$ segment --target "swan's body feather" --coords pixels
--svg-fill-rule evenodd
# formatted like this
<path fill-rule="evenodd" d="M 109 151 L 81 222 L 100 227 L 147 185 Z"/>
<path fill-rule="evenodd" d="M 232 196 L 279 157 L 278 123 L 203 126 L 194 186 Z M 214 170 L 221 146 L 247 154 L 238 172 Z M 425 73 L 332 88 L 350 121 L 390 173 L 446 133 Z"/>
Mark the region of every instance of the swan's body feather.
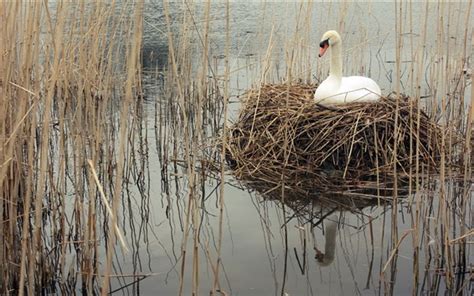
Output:
<path fill-rule="evenodd" d="M 326 104 L 337 104 L 353 102 L 369 102 L 379 100 L 381 96 L 381 92 L 380 88 L 375 81 L 367 77 L 358 76 L 342 77 L 342 42 L 339 34 L 335 31 L 328 31 L 323 36 L 320 46 L 320 57 L 329 49 L 331 57 L 330 66 L 330 75 L 317 88 L 314 95 L 314 99 L 317 103 Z"/>
<path fill-rule="evenodd" d="M 359 76 L 342 77 L 341 80 L 331 75 L 322 82 L 315 92 L 314 98 L 317 103 L 323 103 L 333 104 L 353 102 L 367 102 L 379 100 L 381 93 L 380 88 L 375 81 L 367 77 Z"/>

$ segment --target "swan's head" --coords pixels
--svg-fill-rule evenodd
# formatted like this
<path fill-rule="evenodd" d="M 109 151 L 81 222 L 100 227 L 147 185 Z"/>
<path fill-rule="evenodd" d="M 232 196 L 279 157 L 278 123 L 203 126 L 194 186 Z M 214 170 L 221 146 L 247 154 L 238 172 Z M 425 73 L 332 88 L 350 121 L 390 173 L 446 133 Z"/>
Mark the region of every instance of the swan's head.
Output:
<path fill-rule="evenodd" d="M 327 254 L 320 252 L 322 251 L 316 250 L 316 253 L 315 258 L 317 261 L 318 265 L 319 265 L 323 267 L 331 265 L 334 259 L 334 257 L 329 257 L 325 255 Z"/>
<path fill-rule="evenodd" d="M 326 51 L 329 47 L 341 42 L 341 38 L 337 31 L 333 30 L 331 30 L 324 33 L 320 43 L 320 50 L 319 57 L 322 57 Z"/>

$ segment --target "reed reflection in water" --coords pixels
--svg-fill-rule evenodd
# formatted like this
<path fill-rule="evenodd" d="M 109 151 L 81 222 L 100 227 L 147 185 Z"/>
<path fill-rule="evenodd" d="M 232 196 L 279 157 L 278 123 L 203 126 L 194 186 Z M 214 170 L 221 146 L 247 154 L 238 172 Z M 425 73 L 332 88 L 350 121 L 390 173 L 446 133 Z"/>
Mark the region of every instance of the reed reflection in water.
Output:
<path fill-rule="evenodd" d="M 474 108 L 471 72 L 472 54 L 472 3 L 340 3 L 140 2 L 126 3 L 0 2 L 0 18 L 6 23 L 0 30 L 0 190 L 2 197 L 1 294 L 73 293 L 109 293 L 181 295 L 315 295 L 469 293 L 472 270 L 472 128 Z M 383 93 L 402 92 L 416 99 L 416 105 L 441 127 L 440 161 L 430 167 L 438 173 L 430 176 L 424 169 L 403 171 L 410 179 L 394 190 L 385 187 L 373 192 L 326 192 L 320 188 L 310 197 L 288 198 L 296 192 L 277 181 L 264 190 L 236 177 L 225 159 L 231 127 L 237 121 L 247 89 L 255 89 L 262 84 L 316 83 L 326 76 L 329 64 L 316 58 L 320 35 L 330 27 L 339 30 L 345 42 L 345 73 L 370 76 L 381 85 Z M 405 155 L 417 156 L 415 143 Z M 415 130 L 418 122 L 411 120 L 408 125 Z M 393 166 L 400 175 L 404 168 Z"/>

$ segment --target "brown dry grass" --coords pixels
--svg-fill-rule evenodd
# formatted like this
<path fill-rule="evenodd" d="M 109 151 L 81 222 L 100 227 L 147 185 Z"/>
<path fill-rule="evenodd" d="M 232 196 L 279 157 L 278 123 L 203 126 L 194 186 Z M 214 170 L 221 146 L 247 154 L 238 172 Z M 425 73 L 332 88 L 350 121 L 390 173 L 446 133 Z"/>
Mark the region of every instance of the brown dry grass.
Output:
<path fill-rule="evenodd" d="M 141 35 L 141 1 L 135 4 L 125 3 L 121 7 L 114 3 L 58 2 L 39 1 L 27 2 L 0 2 L 0 70 L 0 168 L 1 220 L 0 295 L 53 293 L 72 294 L 76 289 L 77 282 L 82 282 L 83 291 L 97 294 L 99 283 L 106 287 L 100 292 L 107 293 L 117 235 L 121 237 L 117 216 L 122 204 L 122 186 L 131 176 L 124 168 L 132 165 L 126 152 L 128 140 L 136 134 L 131 117 L 138 114 L 136 99 L 140 94 L 139 71 Z M 103 235 L 108 238 L 105 246 L 98 243 Z M 110 254 L 103 261 L 104 246 Z M 134 11 L 129 18 L 130 8 Z M 134 146 L 127 150 L 134 152 Z"/>
<path fill-rule="evenodd" d="M 309 197 L 316 198 L 323 192 L 341 193 L 347 191 L 372 190 L 377 198 L 377 191 L 391 189 L 395 181 L 392 171 L 395 162 L 398 170 L 397 182 L 406 183 L 409 170 L 415 170 L 414 165 L 419 164 L 418 171 L 435 172 L 440 155 L 440 130 L 437 124 L 421 110 L 418 129 L 412 124 L 418 120 L 418 111 L 412 99 L 392 95 L 373 103 L 350 103 L 342 105 L 325 106 L 314 103 L 312 98 L 316 85 L 296 84 L 267 84 L 247 92 L 238 120 L 230 129 L 227 159 L 236 177 L 261 192 L 273 192 L 284 183 L 286 193 L 295 198 L 304 199 Z M 420 152 L 417 156 L 410 154 L 410 147 L 420 146 Z M 362 198 L 367 202 L 365 193 Z M 340 204 L 348 204 L 345 200 Z M 394 147 L 398 148 L 395 155 Z"/>

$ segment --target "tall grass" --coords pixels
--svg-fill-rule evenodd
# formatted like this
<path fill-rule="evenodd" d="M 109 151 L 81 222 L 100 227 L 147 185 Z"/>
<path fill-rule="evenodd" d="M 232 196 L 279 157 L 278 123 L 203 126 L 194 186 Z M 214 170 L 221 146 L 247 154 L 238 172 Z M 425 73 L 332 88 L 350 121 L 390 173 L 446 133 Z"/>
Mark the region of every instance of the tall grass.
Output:
<path fill-rule="evenodd" d="M 395 294 L 401 285 L 397 280 L 400 274 L 399 254 L 409 244 L 412 276 L 411 290 L 413 295 L 445 289 L 458 293 L 468 290 L 469 270 L 467 262 L 469 256 L 468 239 L 472 233 L 469 227 L 472 214 L 472 158 L 473 98 L 465 102 L 471 82 L 463 70 L 472 58 L 472 3 L 412 3 L 398 2 L 387 8 L 396 12 L 392 27 L 368 27 L 364 20 L 373 17 L 370 4 L 367 12 L 356 3 L 345 3 L 328 4 L 312 3 L 284 4 L 291 13 L 273 19 L 269 3 L 262 3 L 261 19 L 272 24 L 257 29 L 258 57 L 249 61 L 251 68 L 257 70 L 252 80 L 240 84 L 258 87 L 261 83 L 323 80 L 329 65 L 323 60 L 316 60 L 318 37 L 314 35 L 315 30 L 322 34 L 326 29 L 338 28 L 347 42 L 345 64 L 352 74 L 380 73 L 376 80 L 390 79 L 385 85 L 384 93 L 405 93 L 413 97 L 413 110 L 424 110 L 441 125 L 443 132 L 441 157 L 437 175 L 429 175 L 418 165 L 408 172 L 400 172 L 397 163 L 397 150 L 393 162 L 394 176 L 408 174 L 413 181 L 408 187 L 409 199 L 403 199 L 395 193 L 392 205 L 374 212 L 362 212 L 358 215 L 365 226 L 362 233 L 372 238 L 367 248 L 383 250 L 379 258 L 369 257 L 370 270 L 366 285 L 381 294 Z M 183 17 L 179 26 L 181 34 L 173 34 L 169 10 L 164 12 L 168 17 L 168 40 L 170 47 L 170 67 L 165 85 L 166 107 L 160 107 L 160 118 L 168 118 L 166 122 L 160 120 L 161 130 L 171 130 L 173 134 L 161 138 L 160 147 L 173 147 L 171 151 L 163 151 L 163 165 L 167 180 L 174 179 L 174 188 L 165 195 L 171 208 L 173 191 L 185 206 L 181 252 L 177 259 L 181 267 L 179 296 L 186 293 L 187 276 L 193 278 L 189 288 L 193 294 L 198 294 L 206 280 L 199 276 L 203 266 L 210 267 L 212 280 L 209 286 L 213 295 L 221 288 L 222 271 L 221 244 L 225 189 L 222 184 L 230 178 L 224 175 L 224 154 L 219 157 L 215 147 L 225 146 L 226 136 L 219 137 L 221 142 L 217 146 L 206 136 L 214 134 L 223 135 L 228 125 L 227 112 L 228 84 L 238 72 L 249 70 L 228 68 L 229 33 L 233 28 L 227 13 L 225 17 L 226 26 L 211 17 L 212 5 L 208 2 L 200 5 L 185 2 L 182 7 Z M 220 161 L 220 190 L 216 192 L 215 206 L 219 213 L 214 251 L 210 248 L 209 233 L 214 233 L 212 226 L 207 226 L 205 232 L 201 227 L 208 219 L 206 207 L 211 207 L 205 185 L 207 179 L 209 155 L 215 156 Z M 284 295 L 287 275 L 289 239 L 293 230 L 286 221 L 295 216 L 283 205 L 281 212 L 281 242 L 285 250 L 281 263 L 282 275 L 274 271 L 276 294 Z M 222 66 L 217 59 L 215 66 L 211 63 L 213 39 L 221 40 L 213 27 L 225 28 L 225 41 L 220 49 L 226 49 Z M 302 242 L 316 244 L 314 225 L 306 224 L 297 234 L 305 233 Z M 410 150 L 410 162 L 418 164 L 420 147 L 415 144 Z M 202 121 L 203 117 L 215 118 L 221 127 L 218 132 Z M 420 130 L 419 112 L 409 126 L 415 130 Z M 267 208 L 262 206 L 262 225 L 269 225 Z M 324 18 L 323 27 L 314 29 L 314 16 Z M 381 42 L 379 52 L 368 52 L 369 44 Z M 360 20 L 349 19 L 350 11 L 359 11 Z M 389 51 L 394 61 L 387 61 L 385 51 Z M 285 194 L 283 178 L 281 186 L 283 201 Z M 230 89 L 230 99 L 239 94 Z M 178 194 L 186 187 L 186 194 Z M 422 11 L 416 17 L 413 11 Z M 213 113 L 207 107 L 220 111 Z M 172 117 L 177 110 L 180 115 Z M 174 209 L 179 216 L 180 209 Z"/>
<path fill-rule="evenodd" d="M 83 291 L 107 293 L 116 240 L 121 233 L 118 216 L 123 200 L 122 184 L 133 177 L 124 174 L 124 167 L 131 162 L 125 150 L 136 150 L 128 141 L 135 133 L 131 115 L 135 115 L 141 91 L 139 81 L 142 4 L 124 3 L 109 3 L 80 1 L 76 3 L 66 2 L 15 1 L 0 3 L 0 18 L 4 24 L 0 30 L 0 107 L 2 111 L 0 115 L 0 185 L 2 213 L 2 229 L 1 294 L 74 293 L 80 281 Z M 100 242 L 105 235 L 105 244 Z M 107 249 L 106 259 L 102 258 Z"/>
<path fill-rule="evenodd" d="M 214 63 L 210 53 L 211 37 L 209 33 L 211 22 L 210 14 L 211 2 L 202 5 L 202 22 L 194 4 L 185 1 L 181 7 L 183 14 L 178 25 L 176 19 L 171 19 L 169 5 L 165 1 L 164 6 L 169 48 L 169 69 L 167 73 L 164 94 L 169 98 L 160 110 L 159 118 L 168 118 L 164 121 L 160 121 L 160 130 L 172 131 L 172 135 L 160 138 L 160 147 L 173 147 L 163 162 L 163 173 L 170 169 L 173 175 L 167 183 L 174 183 L 176 187 L 171 190 L 166 189 L 168 208 L 174 208 L 179 217 L 182 234 L 179 259 L 179 295 L 187 294 L 185 284 L 187 276 L 191 277 L 190 294 L 198 295 L 202 280 L 200 275 L 203 265 L 208 266 L 214 279 L 210 289 L 213 295 L 221 290 L 220 272 L 222 264 L 221 255 L 224 209 L 223 189 L 224 183 L 223 174 L 221 191 L 216 191 L 219 201 L 215 203 L 219 210 L 219 226 L 213 242 L 208 235 L 203 237 L 205 230 L 206 208 L 204 202 L 207 196 L 206 185 L 209 162 L 205 161 L 211 154 L 222 154 L 209 141 L 222 126 L 218 115 L 226 112 L 229 70 L 228 53 L 226 57 L 226 73 L 220 77 L 216 69 L 212 68 Z M 183 199 L 184 208 L 176 208 L 170 203 L 172 190 L 177 193 L 176 198 Z M 182 165 L 182 172 L 177 166 Z M 213 252 L 212 244 L 216 244 Z M 186 193 L 180 196 L 181 191 Z M 178 31 L 174 31 L 177 25 Z"/>
<path fill-rule="evenodd" d="M 358 292 L 359 263 L 369 265 L 365 286 L 379 294 L 395 294 L 400 286 L 400 251 L 409 249 L 412 294 L 433 293 L 445 289 L 453 293 L 467 293 L 472 273 L 469 265 L 472 211 L 472 174 L 474 115 L 474 91 L 468 74 L 473 51 L 472 3 L 398 3 L 389 7 L 396 15 L 392 27 L 369 27 L 367 19 L 374 18 L 369 4 L 366 11 L 356 3 L 286 3 L 286 17 L 275 17 L 270 3 L 262 2 L 259 25 L 245 42 L 236 47 L 233 37 L 242 23 L 233 15 L 237 3 L 191 2 L 170 3 L 163 1 L 164 26 L 169 52 L 162 91 L 156 103 L 156 141 L 161 172 L 162 202 L 169 225 L 170 257 L 178 278 L 177 295 L 197 294 L 228 295 L 235 284 L 227 272 L 226 257 L 229 202 L 228 189 L 232 180 L 224 161 L 227 130 L 235 104 L 244 89 L 270 82 L 320 81 L 327 75 L 328 62 L 316 59 L 320 34 L 331 27 L 340 30 L 346 45 L 345 69 L 354 74 L 379 73 L 376 81 L 391 77 L 384 92 L 407 93 L 415 99 L 413 107 L 423 107 L 443 128 L 442 154 L 437 176 L 429 175 L 419 168 L 408 172 L 415 182 L 410 184 L 408 200 L 396 197 L 389 207 L 342 214 L 336 262 L 345 262 Z M 153 230 L 150 220 L 150 183 L 147 114 L 142 102 L 140 53 L 144 2 L 35 2 L 0 2 L 0 102 L 0 182 L 2 223 L 0 244 L 1 294 L 72 293 L 82 292 L 106 294 L 129 288 L 130 294 L 139 294 L 141 280 L 154 274 L 146 271 L 139 254 L 149 247 L 148 231 Z M 264 282 L 270 276 L 274 282 L 268 293 L 284 295 L 291 284 L 290 273 L 296 259 L 306 278 L 309 292 L 317 289 L 310 245 L 319 245 L 318 218 L 328 216 L 324 209 L 311 208 L 303 218 L 284 205 L 276 211 L 276 221 L 271 221 L 270 206 L 257 203 L 264 235 L 262 248 L 267 247 L 271 273 L 258 275 Z M 356 259 L 350 225 L 344 222 L 352 216 L 356 218 L 356 230 L 364 240 L 368 255 Z M 300 243 L 303 256 L 297 257 L 289 250 L 295 241 Z M 246 46 L 255 48 L 256 56 L 242 62 Z M 411 161 L 419 162 L 420 146 L 410 147 Z M 416 20 L 414 5 L 422 5 L 421 26 Z M 273 245 L 276 232 L 284 253 Z M 366 50 L 379 41 L 380 49 L 375 53 Z M 391 64 L 385 58 L 392 50 L 396 60 Z M 360 19 L 349 18 L 351 11 L 358 11 Z M 285 199 L 284 175 L 279 189 Z M 419 128 L 420 120 L 409 123 L 413 129 Z M 394 175 L 405 173 L 398 171 L 394 157 Z M 132 266 L 123 266 L 121 262 L 129 259 Z"/>

